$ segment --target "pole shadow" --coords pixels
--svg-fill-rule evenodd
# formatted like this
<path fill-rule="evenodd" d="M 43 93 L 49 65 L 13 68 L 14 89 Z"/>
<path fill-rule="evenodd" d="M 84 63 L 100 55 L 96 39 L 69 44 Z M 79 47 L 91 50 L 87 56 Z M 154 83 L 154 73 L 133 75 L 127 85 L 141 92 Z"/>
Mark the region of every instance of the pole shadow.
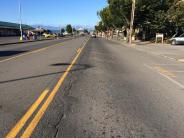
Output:
<path fill-rule="evenodd" d="M 45 74 L 30 76 L 19 78 L 10 80 L 0 81 L 0 84 L 3 84 L 13 82 L 25 80 L 36 78 L 44 77 L 46 76 L 50 76 L 58 74 L 64 73 L 67 71 L 62 71 L 58 72 L 53 72 Z M 89 68 L 92 68 L 93 66 L 86 64 L 75 64 L 74 66 L 76 67 L 69 71 L 70 73 L 73 72 L 79 71 L 81 70 L 85 70 Z M 55 64 L 50 65 L 52 66 L 67 66 L 71 64 L 69 63 L 57 63 Z"/>
<path fill-rule="evenodd" d="M 27 52 L 29 51 L 0 51 L 0 57 L 6 57 L 16 55 Z"/>

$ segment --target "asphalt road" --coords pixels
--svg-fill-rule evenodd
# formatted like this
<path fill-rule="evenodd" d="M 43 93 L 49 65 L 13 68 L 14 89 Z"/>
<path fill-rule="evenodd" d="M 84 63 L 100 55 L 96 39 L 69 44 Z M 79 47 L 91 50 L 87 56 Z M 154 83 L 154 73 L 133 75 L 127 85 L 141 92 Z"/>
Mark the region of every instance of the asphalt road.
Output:
<path fill-rule="evenodd" d="M 54 45 L 55 44 L 61 43 L 67 40 L 73 39 L 78 37 L 65 37 L 63 38 L 51 40 L 38 41 L 26 43 L 18 44 L 2 45 L 0 47 L 0 60 L 5 59 L 7 59 L 9 57 L 16 56 L 20 54 L 24 54 L 24 53 L 33 51 L 39 49 Z"/>
<path fill-rule="evenodd" d="M 37 44 L 38 49 L 32 49 L 25 52 L 23 56 L 10 55 L 9 57 L 5 56 L 1 59 L 0 66 L 0 137 L 11 136 L 16 134 L 17 137 L 50 138 L 84 138 L 88 137 L 109 138 L 140 138 L 144 137 L 159 138 L 184 138 L 184 92 L 184 64 L 179 62 L 168 59 L 142 51 L 101 38 L 91 38 L 88 42 L 88 37 L 80 37 L 60 43 L 62 40 L 55 41 L 48 49 L 48 45 L 44 47 L 45 44 Z M 43 99 L 35 110 L 28 110 L 41 94 Z M 22 122 L 17 121 L 22 120 Z"/>
<path fill-rule="evenodd" d="M 50 38 L 46 38 L 43 36 L 42 35 L 41 40 L 39 40 L 40 38 L 40 36 L 38 36 L 38 40 L 34 40 L 33 41 L 32 36 L 30 40 L 25 40 L 22 42 L 20 42 L 19 38 L 20 40 L 20 36 L 9 36 L 11 37 L 8 36 L 6 37 L 0 37 L 0 46 L 3 45 L 3 46 L 6 45 L 14 44 L 23 43 L 32 42 L 39 41 L 43 41 L 47 39 L 47 40 Z M 51 37 L 50 40 L 52 39 Z"/>

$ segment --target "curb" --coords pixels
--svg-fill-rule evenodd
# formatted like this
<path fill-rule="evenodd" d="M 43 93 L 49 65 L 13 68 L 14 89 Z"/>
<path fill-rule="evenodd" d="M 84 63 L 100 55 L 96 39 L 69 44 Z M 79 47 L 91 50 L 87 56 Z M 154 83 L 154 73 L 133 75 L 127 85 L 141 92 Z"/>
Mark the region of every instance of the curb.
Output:
<path fill-rule="evenodd" d="M 124 41 L 117 40 L 105 38 L 105 39 L 116 42 L 123 44 L 125 44 L 131 46 L 138 46 L 142 44 L 133 43 L 131 44 L 127 43 Z M 166 43 L 163 44 L 160 43 L 154 44 L 156 43 L 147 43 L 149 44 L 144 44 L 142 45 L 155 46 L 160 46 L 160 45 L 158 44 L 161 44 L 162 47 L 163 45 L 163 47 L 168 46 L 170 46 L 170 44 Z M 103 36 L 102 38 L 104 38 Z"/>
<path fill-rule="evenodd" d="M 106 39 L 114 42 L 115 42 L 127 47 L 133 48 L 137 46 L 137 44 L 133 44 L 131 45 L 127 43 L 127 44 L 123 42 L 111 39 Z M 182 63 L 184 63 L 184 59 L 179 59 L 171 57 L 164 55 L 159 55 L 161 56 L 168 59 L 176 61 Z M 147 52 L 143 50 L 135 49 L 137 50 L 148 53 L 149 52 Z M 155 53 L 154 55 L 156 55 Z"/>

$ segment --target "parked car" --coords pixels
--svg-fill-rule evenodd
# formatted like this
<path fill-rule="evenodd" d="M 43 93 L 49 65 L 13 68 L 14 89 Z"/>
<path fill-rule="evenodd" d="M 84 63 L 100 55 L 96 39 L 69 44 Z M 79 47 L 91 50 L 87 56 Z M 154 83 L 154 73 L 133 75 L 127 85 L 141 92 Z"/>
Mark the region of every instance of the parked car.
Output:
<path fill-rule="evenodd" d="M 55 34 L 49 34 L 45 33 L 42 35 L 46 37 L 44 38 L 54 38 L 58 36 Z"/>
<path fill-rule="evenodd" d="M 183 34 L 177 37 L 174 37 L 170 39 L 172 45 L 184 44 L 184 32 Z"/>

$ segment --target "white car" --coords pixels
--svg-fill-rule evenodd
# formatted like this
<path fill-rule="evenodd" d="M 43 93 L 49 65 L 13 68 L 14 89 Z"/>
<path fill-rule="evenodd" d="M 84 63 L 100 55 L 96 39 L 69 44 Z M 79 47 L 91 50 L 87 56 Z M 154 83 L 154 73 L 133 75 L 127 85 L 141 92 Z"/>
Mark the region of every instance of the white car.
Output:
<path fill-rule="evenodd" d="M 172 45 L 184 44 L 184 33 L 178 37 L 174 37 L 170 39 Z"/>
<path fill-rule="evenodd" d="M 94 32 L 91 36 L 94 38 L 96 38 L 96 34 Z"/>

